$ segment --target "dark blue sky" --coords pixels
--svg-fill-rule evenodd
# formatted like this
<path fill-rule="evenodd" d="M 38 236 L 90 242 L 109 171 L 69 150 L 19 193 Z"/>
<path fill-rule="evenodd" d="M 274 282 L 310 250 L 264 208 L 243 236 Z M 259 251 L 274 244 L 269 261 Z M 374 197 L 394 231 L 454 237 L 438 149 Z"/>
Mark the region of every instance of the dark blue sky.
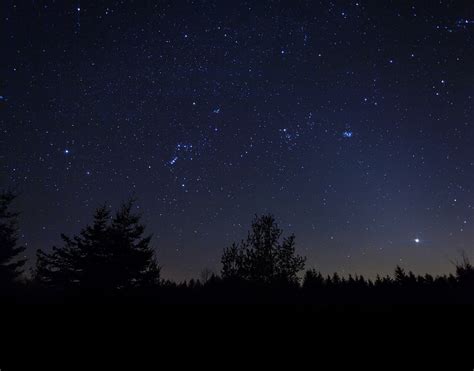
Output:
<path fill-rule="evenodd" d="M 0 90 L 0 186 L 19 189 L 23 240 L 28 246 L 28 256 L 60 242 L 59 233 L 75 233 L 89 221 L 94 208 L 107 201 L 113 209 L 133 193 L 137 198 L 166 278 L 180 279 L 195 276 L 206 266 L 218 272 L 222 248 L 246 236 L 253 214 L 274 213 L 286 233 L 296 233 L 298 252 L 308 257 L 307 265 L 328 272 L 373 274 L 391 272 L 396 264 L 421 272 L 443 273 L 452 269 L 450 261 L 463 249 L 472 256 L 474 233 L 474 129 L 473 114 L 474 78 L 474 4 L 469 1 L 212 1 L 2 1 L 2 54 Z"/>

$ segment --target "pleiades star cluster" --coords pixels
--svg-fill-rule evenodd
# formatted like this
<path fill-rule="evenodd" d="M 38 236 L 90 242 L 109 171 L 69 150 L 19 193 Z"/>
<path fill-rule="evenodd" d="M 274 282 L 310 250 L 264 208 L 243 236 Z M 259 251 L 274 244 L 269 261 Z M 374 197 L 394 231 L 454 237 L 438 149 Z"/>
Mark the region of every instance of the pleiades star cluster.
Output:
<path fill-rule="evenodd" d="M 90 221 L 95 208 L 105 203 L 114 209 L 130 196 L 136 196 L 154 246 L 163 277 L 178 280 L 196 277 L 204 267 L 219 272 L 222 248 L 245 237 L 254 214 L 273 213 L 286 233 L 296 233 L 297 252 L 308 257 L 306 265 L 322 271 L 370 275 L 391 273 L 397 264 L 417 272 L 445 273 L 453 270 L 452 262 L 463 249 L 470 255 L 474 246 L 474 137 L 473 106 L 474 84 L 474 3 L 470 1 L 145 1 L 1 1 L 0 160 L 0 186 L 20 191 L 17 207 L 21 212 L 21 242 L 27 245 L 27 256 L 33 260 L 37 247 L 46 250 L 60 243 L 60 233 L 73 234 Z"/>

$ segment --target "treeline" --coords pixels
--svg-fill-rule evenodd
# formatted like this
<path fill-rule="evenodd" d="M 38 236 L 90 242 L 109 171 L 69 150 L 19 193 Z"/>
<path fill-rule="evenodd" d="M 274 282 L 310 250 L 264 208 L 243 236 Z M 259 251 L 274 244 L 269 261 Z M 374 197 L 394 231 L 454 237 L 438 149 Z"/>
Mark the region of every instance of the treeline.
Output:
<path fill-rule="evenodd" d="M 255 216 L 246 238 L 224 249 L 221 259 L 222 267 L 220 275 L 204 269 L 200 278 L 181 283 L 164 280 L 160 277 L 160 267 L 155 258 L 151 235 L 147 235 L 141 216 L 134 211 L 134 200 L 126 201 L 113 215 L 105 205 L 96 210 L 90 223 L 74 236 L 61 235 L 63 244 L 48 251 L 38 250 L 30 278 L 26 279 L 23 271 L 26 260 L 20 257 L 26 248 L 18 244 L 18 213 L 11 209 L 16 196 L 10 192 L 2 192 L 0 196 L 0 284 L 1 298 L 5 302 L 44 303 L 99 301 L 113 301 L 161 303 L 295 303 L 322 306 L 353 304 L 454 303 L 461 304 L 474 304 L 474 268 L 464 254 L 460 262 L 455 263 L 456 273 L 442 276 L 416 275 L 397 266 L 393 276 L 376 277 L 373 281 L 358 275 L 343 277 L 336 273 L 326 277 L 313 268 L 304 271 L 306 258 L 295 253 L 295 235 L 285 237 L 272 215 Z"/>

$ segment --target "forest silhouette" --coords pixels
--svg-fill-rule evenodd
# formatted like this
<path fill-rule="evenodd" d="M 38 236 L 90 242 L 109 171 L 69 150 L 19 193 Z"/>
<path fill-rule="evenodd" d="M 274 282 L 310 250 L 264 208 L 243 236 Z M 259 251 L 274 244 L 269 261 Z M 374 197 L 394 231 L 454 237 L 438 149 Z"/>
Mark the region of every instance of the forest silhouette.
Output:
<path fill-rule="evenodd" d="M 263 303 L 282 304 L 301 304 L 319 308 L 335 306 L 356 305 L 371 307 L 405 304 L 474 304 L 474 269 L 466 255 L 462 254 L 460 261 L 454 262 L 455 274 L 433 276 L 429 274 L 416 275 L 397 265 L 392 276 L 387 275 L 369 279 L 359 275 L 341 276 L 337 273 L 325 276 L 315 269 L 305 269 L 306 258 L 297 254 L 294 235 L 284 236 L 273 215 L 255 216 L 246 238 L 223 249 L 220 275 L 204 268 L 199 278 L 178 283 L 160 278 L 160 263 L 156 261 L 151 236 L 147 234 L 140 215 L 134 212 L 134 199 L 124 202 L 113 215 L 105 205 L 97 208 L 90 223 L 74 236 L 61 235 L 63 244 L 48 251 L 38 249 L 35 264 L 30 276 L 26 276 L 24 270 L 26 259 L 22 258 L 25 247 L 19 245 L 19 213 L 11 207 L 17 195 L 12 192 L 1 192 L 0 197 L 0 295 L 3 303 L 67 303 L 108 302 L 172 304 L 255 304 Z"/>

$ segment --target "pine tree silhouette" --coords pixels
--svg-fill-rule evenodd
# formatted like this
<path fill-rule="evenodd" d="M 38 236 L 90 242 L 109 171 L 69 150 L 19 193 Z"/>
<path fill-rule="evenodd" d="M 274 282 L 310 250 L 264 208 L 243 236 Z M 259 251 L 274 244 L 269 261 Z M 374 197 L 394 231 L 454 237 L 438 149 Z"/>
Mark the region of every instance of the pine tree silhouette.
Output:
<path fill-rule="evenodd" d="M 303 288 L 306 289 L 319 289 L 323 287 L 324 287 L 325 283 L 324 276 L 323 278 L 322 274 L 313 268 L 306 271 L 305 274 L 303 282 Z"/>
<path fill-rule="evenodd" d="M 135 201 L 131 200 L 123 204 L 113 219 L 109 230 L 113 251 L 110 255 L 108 274 L 113 287 L 120 288 L 145 287 L 158 283 L 160 275 L 160 270 L 154 257 L 154 250 L 150 247 L 151 235 L 143 237 L 145 226 L 140 222 L 141 216 L 131 211 Z"/>
<path fill-rule="evenodd" d="M 456 274 L 456 278 L 459 284 L 465 287 L 470 288 L 474 288 L 474 267 L 471 263 L 466 253 L 462 251 L 461 255 L 462 261 L 460 262 L 455 262 Z"/>
<path fill-rule="evenodd" d="M 84 228 L 79 235 L 71 238 L 63 234 L 60 236 L 64 242 L 64 246 L 60 248 L 54 247 L 51 253 L 46 253 L 41 250 L 37 250 L 37 260 L 35 276 L 37 281 L 48 286 L 67 288 L 78 287 L 85 288 L 89 288 L 97 286 L 104 287 L 104 280 L 103 273 L 107 260 L 109 245 L 109 239 L 108 224 L 110 220 L 110 214 L 106 207 L 104 206 L 97 209 L 94 214 L 93 224 Z"/>
<path fill-rule="evenodd" d="M 153 250 L 150 246 L 151 236 L 143 237 L 145 227 L 140 221 L 141 215 L 132 213 L 133 199 L 122 205 L 112 220 L 110 220 L 110 213 L 105 206 L 98 208 L 94 215 L 93 224 L 84 228 L 79 235 L 72 238 L 62 235 L 64 246 L 59 248 L 53 247 L 52 253 L 46 253 L 41 250 L 37 250 L 37 262 L 35 274 L 35 279 L 43 285 L 65 289 L 77 288 L 83 290 L 100 290 L 106 293 L 111 293 L 121 290 L 152 285 L 158 283 L 160 275 L 160 270 L 156 263 Z"/>
<path fill-rule="evenodd" d="M 395 281 L 398 285 L 402 285 L 406 283 L 408 278 L 406 273 L 404 269 L 398 265 L 397 265 L 394 272 Z"/>
<path fill-rule="evenodd" d="M 17 196 L 11 192 L 2 192 L 0 195 L 0 286 L 9 286 L 20 277 L 23 272 L 22 268 L 27 260 L 19 258 L 19 255 L 25 250 L 25 246 L 18 246 L 18 213 L 11 211 L 11 205 Z"/>

